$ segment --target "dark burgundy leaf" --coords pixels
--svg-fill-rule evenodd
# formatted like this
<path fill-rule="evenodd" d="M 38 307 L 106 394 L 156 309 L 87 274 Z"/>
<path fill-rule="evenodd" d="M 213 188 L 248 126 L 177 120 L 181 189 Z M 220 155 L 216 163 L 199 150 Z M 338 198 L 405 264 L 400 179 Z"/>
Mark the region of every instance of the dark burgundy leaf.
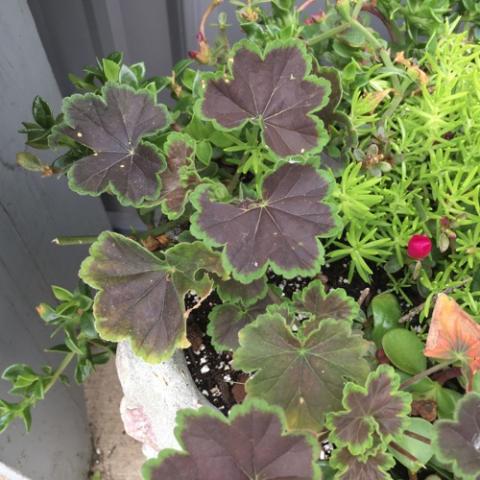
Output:
<path fill-rule="evenodd" d="M 292 41 L 272 44 L 263 56 L 252 43 L 241 43 L 233 58 L 232 78 L 217 76 L 208 80 L 201 108 L 202 114 L 208 119 L 216 120 L 221 127 L 231 129 L 241 127 L 248 121 L 258 121 L 263 128 L 265 143 L 276 153 L 281 156 L 300 154 L 304 152 L 321 150 L 328 139 L 323 123 L 313 114 L 326 104 L 330 91 L 330 84 L 325 78 L 309 75 L 310 69 L 305 50 L 300 42 Z"/>
<path fill-rule="evenodd" d="M 305 429 L 317 432 L 322 432 L 326 413 L 339 410 L 345 381 L 350 379 L 364 383 L 369 371 L 369 366 L 364 358 L 369 344 L 359 335 L 353 333 L 348 322 L 329 319 L 321 321 L 318 328 L 308 335 L 303 335 L 301 330 L 294 333 L 287 321 L 280 311 L 285 310 L 283 305 L 268 308 L 265 314 L 258 316 L 256 320 L 241 330 L 239 334 L 240 346 L 234 354 L 234 367 L 245 372 L 254 373 L 245 386 L 248 394 L 284 408 L 289 428 L 294 429 Z"/>
<path fill-rule="evenodd" d="M 331 439 L 338 447 L 346 447 L 354 455 L 362 455 L 373 447 L 374 435 L 378 434 L 380 441 L 386 444 L 395 436 L 402 432 L 410 411 L 411 397 L 409 393 L 399 391 L 400 380 L 393 367 L 382 365 L 369 375 L 365 388 L 350 382 L 344 387 L 343 404 L 345 411 L 329 414 L 327 418 L 327 425 L 331 432 Z"/>
<path fill-rule="evenodd" d="M 391 480 L 392 477 L 387 473 L 395 464 L 393 457 L 379 449 L 371 455 L 366 457 L 352 454 L 345 448 L 335 450 L 330 460 L 330 464 L 339 471 L 335 477 L 336 480 Z"/>
<path fill-rule="evenodd" d="M 161 204 L 163 212 L 171 219 L 177 218 L 183 213 L 190 194 L 196 186 L 200 183 L 200 179 L 197 173 L 193 162 L 194 158 L 194 144 L 187 135 L 176 133 L 172 133 L 168 138 L 165 148 L 167 167 L 161 174 L 162 189 L 158 200 Z"/>
<path fill-rule="evenodd" d="M 452 465 L 455 475 L 462 479 L 469 480 L 478 480 L 480 477 L 480 394 L 476 393 L 468 393 L 457 405 L 457 411 L 454 420 L 440 420 L 435 425 L 434 447 L 438 457 L 441 461 Z"/>
<path fill-rule="evenodd" d="M 264 403 L 250 400 L 232 409 L 228 420 L 211 408 L 203 408 L 197 411 L 189 410 L 180 413 L 176 435 L 185 452 L 166 451 L 161 452 L 159 458 L 148 462 L 144 467 L 143 472 L 145 480 L 311 480 L 317 480 L 322 476 L 314 461 L 318 455 L 316 443 L 313 437 L 301 434 L 287 434 L 281 411 Z"/>
<path fill-rule="evenodd" d="M 331 93 L 327 105 L 317 113 L 323 121 L 330 137 L 330 141 L 321 153 L 322 163 L 322 167 L 331 168 L 336 176 L 343 171 L 348 162 L 348 153 L 358 142 L 358 137 L 349 116 L 344 113 L 337 110 L 339 104 L 343 94 L 339 72 L 335 68 L 322 66 L 315 69 L 317 75 L 327 79 L 330 83 L 331 87 Z M 333 135 L 331 131 L 336 129 Z"/>
<path fill-rule="evenodd" d="M 230 350 L 236 350 L 239 346 L 238 334 L 241 329 L 256 319 L 257 316 L 265 312 L 268 305 L 275 302 L 269 295 L 250 306 L 246 306 L 227 303 L 215 306 L 209 316 L 208 334 L 212 337 L 212 343 L 217 351 Z"/>
<path fill-rule="evenodd" d="M 198 211 L 192 218 L 191 232 L 212 246 L 225 246 L 226 263 L 231 266 L 233 277 L 244 283 L 248 283 L 262 276 L 270 265 L 275 272 L 290 278 L 300 275 L 312 275 L 317 273 L 323 261 L 323 248 L 317 237 L 333 235 L 337 230 L 337 220 L 335 211 L 325 200 L 329 191 L 330 179 L 309 165 L 286 164 L 265 178 L 263 185 L 263 198 L 259 201 L 246 200 L 240 203 L 222 203 L 211 201 L 208 188 L 200 188 L 190 199 Z"/>
<path fill-rule="evenodd" d="M 76 162 L 69 170 L 69 183 L 72 189 L 82 194 L 97 195 L 109 191 L 116 194 L 123 205 L 140 205 L 144 200 L 155 198 L 160 189 L 159 174 L 164 167 L 164 161 L 154 145 L 142 141 L 143 138 L 167 127 L 168 123 L 168 113 L 164 106 L 155 104 L 148 92 L 134 91 L 128 87 L 109 84 L 104 88 L 102 97 L 94 94 L 74 95 L 64 101 L 65 126 L 60 131 L 92 150 L 92 154 Z"/>
<path fill-rule="evenodd" d="M 118 341 L 129 338 L 135 352 L 149 362 L 160 361 L 170 356 L 179 345 L 186 343 L 185 322 L 180 298 L 171 280 L 168 266 L 154 255 L 132 240 L 113 232 L 103 232 L 90 249 L 90 256 L 83 263 L 80 270 L 80 276 L 86 283 L 100 291 L 95 298 L 94 309 L 97 330 L 102 338 L 112 341 Z"/>
<path fill-rule="evenodd" d="M 268 291 L 268 285 L 267 287 L 266 277 L 262 277 L 248 284 L 243 284 L 232 279 L 225 281 L 219 281 L 217 285 L 217 291 L 223 302 L 240 303 L 246 306 L 250 306 L 266 296 Z"/>
<path fill-rule="evenodd" d="M 315 74 L 320 77 L 327 79 L 330 83 L 331 89 L 327 104 L 319 111 L 319 115 L 325 123 L 326 128 L 332 123 L 333 119 L 332 117 L 341 100 L 343 94 L 340 75 L 337 69 L 330 67 L 323 67 L 315 67 Z"/>
<path fill-rule="evenodd" d="M 359 307 L 357 302 L 352 298 L 347 296 L 345 290 L 341 289 L 336 289 L 330 290 L 327 294 L 321 280 L 315 280 L 300 292 L 296 293 L 293 299 L 294 305 L 297 311 L 310 313 L 314 316 L 308 322 L 311 327 L 316 328 L 322 319 L 331 318 L 337 320 L 342 320 L 352 322 L 359 312 Z"/>

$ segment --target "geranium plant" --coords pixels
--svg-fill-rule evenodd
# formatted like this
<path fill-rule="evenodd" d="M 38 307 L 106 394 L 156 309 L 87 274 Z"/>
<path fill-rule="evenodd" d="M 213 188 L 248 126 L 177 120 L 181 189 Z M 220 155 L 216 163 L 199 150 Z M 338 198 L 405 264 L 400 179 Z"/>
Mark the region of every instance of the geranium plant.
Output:
<path fill-rule="evenodd" d="M 205 24 L 222 1 L 214 0 L 203 16 L 198 35 L 199 49 L 174 67 L 169 76 L 149 78 L 143 64 L 126 65 L 118 52 L 87 68 L 85 77 L 70 77 L 78 92 L 65 100 L 58 117 L 40 97 L 33 102 L 33 122 L 23 123 L 29 148 L 58 150 L 59 156 L 48 166 L 29 150 L 18 155 L 20 165 L 48 176 L 66 176 L 71 189 L 84 196 L 114 195 L 124 207 L 135 208 L 145 225 L 145 232 L 99 232 L 87 237 L 59 237 L 58 245 L 91 244 L 89 256 L 80 267 L 82 294 L 54 289 L 61 306 L 38 308 L 43 320 L 65 330 L 66 342 L 55 349 L 68 355 L 60 367 L 37 374 L 29 366 L 13 365 L 3 375 L 24 398 L 20 404 L 0 401 L 0 430 L 20 416 L 30 426 L 30 407 L 50 389 L 71 360 L 78 357 L 77 380 L 82 382 L 95 365 L 104 362 L 116 342 L 128 341 L 137 357 L 151 363 L 169 360 L 178 349 L 189 349 L 197 310 L 207 311 L 208 323 L 201 333 L 219 354 L 226 351 L 233 357 L 232 367 L 241 374 L 243 395 L 226 417 L 209 407 L 179 413 L 176 435 L 182 450 L 161 452 L 143 468 L 144 479 L 233 480 L 315 479 L 360 480 L 436 478 L 480 478 L 479 452 L 480 326 L 480 177 L 479 172 L 480 46 L 477 42 L 480 14 L 477 4 L 468 0 L 328 0 L 322 12 L 313 0 L 232 1 L 246 38 L 230 46 L 224 12 L 218 17 L 219 36 L 215 42 L 205 36 Z M 170 107 L 158 103 L 159 92 L 170 89 L 172 100 Z M 371 27 L 374 18 L 386 28 L 386 39 Z"/>

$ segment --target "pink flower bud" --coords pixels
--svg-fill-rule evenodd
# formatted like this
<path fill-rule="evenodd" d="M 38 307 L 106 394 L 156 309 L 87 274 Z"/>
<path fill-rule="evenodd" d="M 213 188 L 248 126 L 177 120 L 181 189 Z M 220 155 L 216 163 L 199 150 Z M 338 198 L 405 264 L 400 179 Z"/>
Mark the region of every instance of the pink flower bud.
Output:
<path fill-rule="evenodd" d="M 432 248 L 432 243 L 429 237 L 425 235 L 417 234 L 412 236 L 408 242 L 407 253 L 409 257 L 415 260 L 422 260 L 428 256 L 431 252 Z"/>

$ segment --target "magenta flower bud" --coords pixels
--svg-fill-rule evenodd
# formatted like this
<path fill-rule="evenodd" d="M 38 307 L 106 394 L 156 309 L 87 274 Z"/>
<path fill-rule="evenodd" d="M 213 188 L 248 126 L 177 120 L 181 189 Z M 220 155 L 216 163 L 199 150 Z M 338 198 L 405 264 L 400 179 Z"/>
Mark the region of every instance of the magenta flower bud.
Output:
<path fill-rule="evenodd" d="M 422 260 L 428 256 L 431 252 L 432 248 L 432 243 L 429 237 L 425 235 L 417 234 L 412 236 L 408 242 L 407 253 L 409 257 L 415 260 Z"/>

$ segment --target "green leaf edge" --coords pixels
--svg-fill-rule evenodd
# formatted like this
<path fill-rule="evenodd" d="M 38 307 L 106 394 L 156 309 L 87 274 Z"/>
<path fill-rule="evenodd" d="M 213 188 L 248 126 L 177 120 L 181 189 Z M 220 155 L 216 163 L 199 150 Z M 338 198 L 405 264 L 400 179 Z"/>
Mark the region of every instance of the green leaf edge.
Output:
<path fill-rule="evenodd" d="M 329 207 L 334 226 L 328 231 L 316 237 L 318 252 L 317 258 L 310 269 L 295 268 L 290 270 L 283 269 L 270 259 L 263 265 L 259 265 L 258 269 L 247 275 L 239 273 L 231 263 L 226 253 L 227 244 L 222 244 L 215 241 L 200 227 L 199 218 L 203 211 L 200 202 L 200 197 L 209 189 L 209 185 L 199 185 L 189 198 L 196 211 L 191 218 L 190 232 L 197 238 L 204 241 L 211 248 L 219 247 L 222 248 L 222 263 L 225 270 L 232 275 L 234 279 L 244 284 L 247 284 L 260 278 L 265 275 L 269 267 L 277 274 L 281 275 L 287 279 L 291 279 L 298 276 L 305 277 L 313 276 L 318 274 L 325 260 L 325 250 L 319 238 L 324 238 L 333 237 L 339 234 L 343 227 L 338 212 L 338 207 L 334 203 L 331 194 L 335 186 L 335 181 L 333 175 L 329 172 L 323 170 L 319 170 L 310 165 L 314 169 L 317 174 L 325 180 L 328 185 L 324 198 L 319 202 Z M 261 183 L 261 189 L 263 193 L 263 185 L 267 177 L 275 172 L 286 163 L 282 163 L 275 168 L 265 173 Z M 222 203 L 230 203 L 236 199 L 232 199 L 228 202 L 219 202 Z M 208 200 L 212 201 L 210 195 Z M 214 193 L 219 193 L 217 189 Z"/>
<path fill-rule="evenodd" d="M 266 313 L 258 315 L 255 320 L 239 331 L 239 342 L 240 346 L 235 353 L 232 364 L 233 368 L 249 373 L 258 371 L 258 368 L 247 368 L 239 356 L 238 351 L 246 345 L 245 338 L 249 330 L 255 330 L 264 321 L 271 319 L 282 324 L 288 332 L 289 335 L 301 344 L 306 343 L 309 338 L 317 333 L 320 328 L 320 324 L 332 324 L 336 325 L 347 334 L 351 339 L 355 334 L 348 323 L 341 320 L 327 319 L 322 320 L 316 329 L 312 330 L 306 335 L 302 335 L 301 328 L 296 334 L 292 332 L 290 326 L 284 316 L 278 311 L 278 307 L 286 306 L 286 303 L 267 307 Z M 245 389 L 250 398 L 262 398 L 255 395 L 251 389 L 251 385 L 255 378 L 254 376 L 248 379 L 245 385 Z M 360 356 L 359 361 L 365 361 L 364 356 L 367 352 L 368 342 L 365 341 L 364 349 L 364 353 Z M 324 420 L 321 425 L 314 428 L 322 428 L 326 420 Z M 356 384 L 352 382 L 348 382 L 355 386 Z"/>
<path fill-rule="evenodd" d="M 196 175 L 199 180 L 201 180 L 194 165 L 194 161 L 196 153 L 196 142 L 190 135 L 178 132 L 170 132 L 168 136 L 163 148 L 162 156 L 164 159 L 165 167 L 158 173 L 161 185 L 162 183 L 162 175 L 165 171 L 167 167 L 166 161 L 168 158 L 171 146 L 175 142 L 182 142 L 188 146 L 192 151 L 191 155 L 186 159 L 187 163 L 178 170 L 178 175 L 181 181 L 182 179 L 182 175 L 192 173 Z M 190 196 L 194 189 L 187 191 L 182 203 L 180 210 L 176 211 L 169 209 L 168 207 L 166 198 L 153 200 L 154 201 L 143 201 L 141 207 L 153 207 L 160 206 L 163 214 L 166 215 L 169 220 L 174 220 L 180 218 L 185 211 L 186 206 L 189 202 Z M 161 188 L 157 195 L 161 194 Z"/>
<path fill-rule="evenodd" d="M 315 280 L 311 282 L 303 289 L 294 293 L 292 300 L 297 310 L 299 309 L 295 303 L 296 302 L 300 302 L 301 304 L 305 304 L 305 297 L 309 291 L 318 288 L 321 296 L 324 300 L 331 296 L 338 296 L 342 301 L 346 303 L 351 310 L 351 313 L 348 318 L 342 319 L 333 319 L 335 320 L 346 321 L 352 323 L 360 311 L 360 308 L 357 302 L 351 297 L 347 293 L 344 289 L 340 288 L 332 289 L 326 292 L 324 284 L 319 280 Z"/>
<path fill-rule="evenodd" d="M 219 317 L 225 309 L 230 308 L 235 309 L 235 316 L 245 314 L 249 307 L 239 305 L 232 303 L 223 303 L 223 304 L 215 306 L 210 313 L 208 317 L 209 320 L 207 328 L 207 333 L 211 338 L 211 342 L 217 352 L 230 351 L 235 351 L 237 347 L 233 347 L 232 345 L 228 345 L 221 342 L 218 338 L 216 327 Z M 238 316 L 237 319 L 233 324 L 238 323 Z"/>
<path fill-rule="evenodd" d="M 303 437 L 312 448 L 312 467 L 313 475 L 312 480 L 321 480 L 322 476 L 320 467 L 316 461 L 320 453 L 320 447 L 314 436 L 308 432 L 300 431 L 293 433 L 287 432 L 287 424 L 285 415 L 282 409 L 279 407 L 271 405 L 262 400 L 249 398 L 241 404 L 237 404 L 230 410 L 228 418 L 212 407 L 202 407 L 198 409 L 188 409 L 180 410 L 177 414 L 174 434 L 182 450 L 169 449 L 165 449 L 160 452 L 157 458 L 147 461 L 142 468 L 142 475 L 144 480 L 151 480 L 154 469 L 160 467 L 165 460 L 176 455 L 189 456 L 182 437 L 188 419 L 208 416 L 229 425 L 238 417 L 244 416 L 255 410 L 264 413 L 276 415 L 279 418 L 283 431 L 282 437 Z"/>
<path fill-rule="evenodd" d="M 322 77 L 318 77 L 312 73 L 312 60 L 303 43 L 295 39 L 281 40 L 274 40 L 268 43 L 263 51 L 253 42 L 247 39 L 243 39 L 235 44 L 230 53 L 229 58 L 233 58 L 242 49 L 247 49 L 263 60 L 272 51 L 278 49 L 293 47 L 297 48 L 300 52 L 305 62 L 306 69 L 303 80 L 308 81 L 324 88 L 325 92 L 321 103 L 306 115 L 316 123 L 318 138 L 317 146 L 304 152 L 303 155 L 313 155 L 321 152 L 328 143 L 330 139 L 324 123 L 322 119 L 315 115 L 327 106 L 331 91 L 331 86 L 329 81 Z M 262 143 L 272 154 L 279 158 L 289 158 L 278 155 L 265 141 L 263 123 L 258 119 L 252 120 L 247 118 L 235 128 L 227 128 L 223 126 L 214 118 L 210 118 L 204 115 L 202 108 L 205 97 L 208 82 L 219 80 L 225 77 L 225 72 L 213 73 L 209 72 L 202 75 L 202 85 L 206 86 L 200 89 L 200 97 L 195 103 L 193 109 L 194 113 L 200 118 L 206 121 L 212 122 L 216 129 L 224 132 L 239 131 L 249 123 L 261 126 L 261 131 Z M 230 80 L 234 78 L 231 65 L 229 65 L 228 71 Z"/>
<path fill-rule="evenodd" d="M 403 403 L 403 409 L 400 411 L 399 416 L 405 416 L 402 420 L 402 430 L 404 430 L 409 421 L 408 416 L 411 411 L 411 406 L 412 398 L 411 394 L 400 390 L 400 378 L 391 365 L 380 365 L 377 369 L 369 374 L 364 386 L 349 382 L 345 384 L 343 392 L 342 405 L 346 412 L 352 411 L 347 402 L 348 396 L 352 393 L 357 393 L 368 394 L 368 389 L 371 382 L 376 379 L 385 374 L 391 381 L 393 397 L 400 397 Z M 336 435 L 334 422 L 334 418 L 341 412 L 333 412 L 326 415 L 326 425 L 330 432 L 330 440 L 339 447 L 343 447 L 347 448 L 351 454 L 365 457 L 374 446 L 374 437 L 373 433 L 377 433 L 378 437 L 383 442 L 380 444 L 386 447 L 400 432 L 394 434 L 382 435 L 377 427 L 378 425 L 374 418 L 367 417 L 367 422 L 371 428 L 370 434 L 365 442 L 357 446 L 344 441 Z"/>
<path fill-rule="evenodd" d="M 129 334 L 117 334 L 103 330 L 100 324 L 103 319 L 97 316 L 97 306 L 104 293 L 104 289 L 90 277 L 89 272 L 91 265 L 96 262 L 96 257 L 103 243 L 110 238 L 118 238 L 125 242 L 130 243 L 132 247 L 138 250 L 152 258 L 152 262 L 158 265 L 158 271 L 169 271 L 168 266 L 152 253 L 142 247 L 136 242 L 120 234 L 109 231 L 103 231 L 89 249 L 89 256 L 84 259 L 80 267 L 79 274 L 80 279 L 88 285 L 98 291 L 95 296 L 93 307 L 95 322 L 95 328 L 101 338 L 107 341 L 118 342 L 128 339 L 134 353 L 148 363 L 159 363 L 172 357 L 179 345 L 181 345 L 186 333 L 186 320 L 183 321 L 184 326 L 177 336 L 170 348 L 162 352 L 147 352 L 140 347 L 135 337 Z M 183 310 L 183 301 L 179 299 L 180 310 Z"/>
<path fill-rule="evenodd" d="M 392 477 L 387 472 L 394 467 L 396 463 L 393 455 L 388 452 L 384 451 L 384 447 L 380 445 L 370 452 L 368 456 L 361 458 L 362 463 L 367 463 L 370 457 L 374 457 L 378 455 L 385 455 L 386 461 L 381 467 L 381 472 L 385 474 L 384 480 L 391 480 Z M 329 461 L 330 465 L 337 470 L 337 472 L 334 478 L 336 480 L 341 480 L 343 476 L 348 470 L 348 466 L 341 462 L 338 458 L 339 454 L 342 450 L 342 448 L 337 448 L 333 453 Z"/>
<path fill-rule="evenodd" d="M 106 105 L 105 97 L 108 90 L 113 89 L 127 90 L 133 93 L 146 96 L 152 101 L 154 105 L 162 110 L 165 116 L 165 126 L 156 131 L 142 137 L 138 143 L 153 149 L 159 160 L 160 164 L 160 168 L 156 175 L 157 181 L 157 188 L 155 192 L 142 198 L 137 202 L 133 202 L 119 192 L 110 181 L 103 190 L 96 192 L 88 191 L 78 186 L 73 176 L 76 162 L 70 166 L 67 173 L 68 185 L 71 190 L 81 195 L 85 195 L 97 197 L 106 192 L 113 193 L 123 206 L 130 206 L 137 207 L 142 205 L 145 200 L 151 200 L 158 196 L 161 189 L 161 182 L 160 178 L 161 172 L 165 170 L 166 166 L 162 151 L 157 146 L 145 139 L 154 135 L 167 129 L 171 123 L 171 118 L 168 109 L 165 105 L 157 103 L 148 90 L 144 89 L 136 89 L 124 84 L 119 84 L 112 82 L 107 82 L 101 89 L 100 94 L 90 93 L 81 94 L 77 93 L 65 98 L 62 105 L 62 110 L 64 117 L 62 123 L 54 128 L 49 138 L 53 137 L 65 127 L 73 128 L 73 123 L 68 114 L 68 107 L 72 104 L 81 99 L 91 98 L 102 102 Z"/>
<path fill-rule="evenodd" d="M 260 277 L 265 281 L 259 294 L 251 296 L 247 299 L 243 299 L 240 295 L 232 295 L 228 293 L 222 288 L 222 284 L 220 282 L 217 286 L 217 293 L 222 301 L 222 302 L 227 303 L 231 303 L 240 304 L 246 307 L 253 306 L 256 302 L 265 298 L 268 292 L 269 287 L 265 277 Z"/>
<path fill-rule="evenodd" d="M 476 398 L 480 405 L 480 393 L 474 392 L 470 392 L 457 402 L 454 418 L 451 420 L 445 419 L 439 420 L 434 424 L 434 428 L 432 440 L 432 446 L 435 454 L 442 463 L 446 463 L 451 466 L 454 474 L 463 480 L 477 480 L 480 473 L 480 469 L 475 475 L 466 475 L 459 466 L 458 461 L 454 458 L 451 459 L 444 455 L 439 445 L 440 429 L 443 425 L 449 425 L 459 423 L 459 414 L 464 404 L 466 404 L 471 398 Z"/>

